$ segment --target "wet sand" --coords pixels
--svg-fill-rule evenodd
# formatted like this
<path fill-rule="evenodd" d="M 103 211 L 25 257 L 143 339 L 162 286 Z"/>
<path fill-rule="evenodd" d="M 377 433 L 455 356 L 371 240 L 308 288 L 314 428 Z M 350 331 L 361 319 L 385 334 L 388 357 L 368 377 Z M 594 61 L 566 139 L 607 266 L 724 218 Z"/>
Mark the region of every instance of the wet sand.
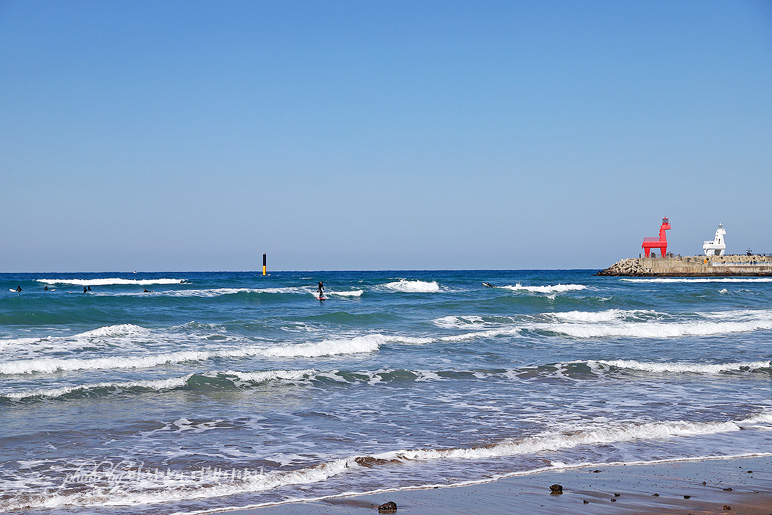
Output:
<path fill-rule="evenodd" d="M 399 514 L 508 514 L 515 513 L 545 515 L 558 513 L 587 515 L 624 513 L 633 514 L 718 514 L 772 515 L 772 456 L 760 457 L 674 462 L 633 465 L 595 466 L 509 477 L 495 481 L 464 486 L 378 492 L 362 495 L 338 497 L 299 503 L 292 503 L 228 512 L 243 515 L 329 514 L 333 515 L 378 513 L 377 507 L 388 501 L 396 502 Z M 557 495 L 549 493 L 552 484 L 561 484 L 564 493 Z"/>

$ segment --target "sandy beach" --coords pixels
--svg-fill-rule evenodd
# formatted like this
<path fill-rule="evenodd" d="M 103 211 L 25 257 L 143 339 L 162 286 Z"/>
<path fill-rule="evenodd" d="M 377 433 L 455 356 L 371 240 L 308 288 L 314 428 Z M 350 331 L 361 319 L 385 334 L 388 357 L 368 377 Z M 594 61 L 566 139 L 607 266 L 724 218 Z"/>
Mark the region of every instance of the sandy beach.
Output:
<path fill-rule="evenodd" d="M 396 502 L 398 514 L 460 514 L 479 513 L 494 514 L 517 513 L 537 514 L 576 513 L 590 515 L 624 513 L 653 514 L 700 514 L 731 513 L 753 515 L 772 515 L 772 457 L 765 456 L 631 465 L 594 466 L 509 477 L 495 481 L 464 486 L 378 492 L 365 495 L 345 496 L 300 503 L 292 503 L 232 512 L 240 515 L 331 514 L 377 513 L 378 506 L 389 501 Z M 549 487 L 554 484 L 562 485 L 563 494 L 552 494 Z"/>

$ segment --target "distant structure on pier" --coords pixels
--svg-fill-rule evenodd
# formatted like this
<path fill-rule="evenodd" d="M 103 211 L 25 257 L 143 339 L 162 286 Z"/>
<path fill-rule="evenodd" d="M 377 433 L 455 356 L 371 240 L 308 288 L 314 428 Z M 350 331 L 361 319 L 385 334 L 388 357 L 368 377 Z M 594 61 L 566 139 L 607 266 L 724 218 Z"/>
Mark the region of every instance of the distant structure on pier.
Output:
<path fill-rule="evenodd" d="M 703 247 L 706 256 L 721 256 L 725 255 L 726 246 L 724 236 L 727 233 L 723 227 L 723 224 L 719 224 L 715 234 L 715 237 L 713 241 L 705 241 Z"/>
<path fill-rule="evenodd" d="M 651 249 L 656 248 L 660 249 L 662 257 L 665 257 L 667 253 L 667 246 L 666 231 L 671 229 L 668 218 L 664 217 L 660 228 L 659 237 L 645 237 L 642 246 L 645 252 L 646 258 L 650 257 Z"/>

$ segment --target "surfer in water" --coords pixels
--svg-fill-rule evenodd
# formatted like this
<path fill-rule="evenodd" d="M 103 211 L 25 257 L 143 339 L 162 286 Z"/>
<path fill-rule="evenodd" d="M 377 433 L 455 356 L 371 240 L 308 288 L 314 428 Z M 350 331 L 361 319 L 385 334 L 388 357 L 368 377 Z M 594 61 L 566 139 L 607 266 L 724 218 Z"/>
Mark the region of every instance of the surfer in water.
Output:
<path fill-rule="evenodd" d="M 482 284 L 487 287 L 494 288 L 497 286 L 491 284 L 487 282 L 483 282 Z"/>
<path fill-rule="evenodd" d="M 17 286 L 16 292 L 21 292 L 23 291 L 21 287 L 19 286 Z"/>
<path fill-rule="evenodd" d="M 324 286 L 322 281 L 318 282 L 318 296 L 320 299 L 323 298 L 324 294 Z"/>

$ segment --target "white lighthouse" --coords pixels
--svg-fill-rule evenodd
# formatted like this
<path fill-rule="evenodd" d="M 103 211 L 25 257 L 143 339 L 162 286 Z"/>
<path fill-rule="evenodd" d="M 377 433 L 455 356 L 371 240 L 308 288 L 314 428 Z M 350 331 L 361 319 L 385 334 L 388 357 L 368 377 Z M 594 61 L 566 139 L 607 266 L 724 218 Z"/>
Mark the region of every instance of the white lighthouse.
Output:
<path fill-rule="evenodd" d="M 715 237 L 713 241 L 704 241 L 703 248 L 706 256 L 721 256 L 725 254 L 726 245 L 725 243 L 724 236 L 726 232 L 723 227 L 723 224 L 719 224 L 715 234 Z"/>

